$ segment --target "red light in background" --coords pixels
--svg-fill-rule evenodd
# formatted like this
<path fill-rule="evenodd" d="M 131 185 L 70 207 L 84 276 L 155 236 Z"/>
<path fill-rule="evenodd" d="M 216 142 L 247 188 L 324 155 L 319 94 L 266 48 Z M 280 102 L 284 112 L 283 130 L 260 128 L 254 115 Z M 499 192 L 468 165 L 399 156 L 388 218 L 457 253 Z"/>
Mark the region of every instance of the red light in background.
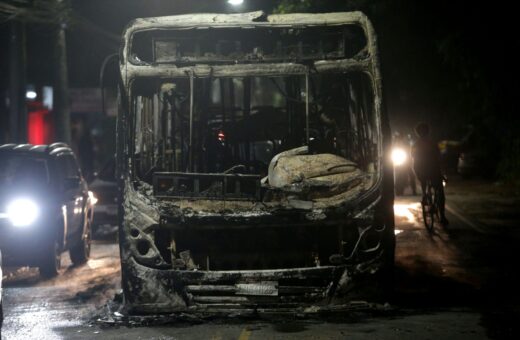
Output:
<path fill-rule="evenodd" d="M 45 144 L 49 144 L 51 141 L 51 131 L 52 127 L 50 119 L 50 111 L 44 108 L 41 104 L 42 103 L 34 102 L 29 105 L 29 108 L 27 126 L 28 143 L 36 145 Z"/>
<path fill-rule="evenodd" d="M 44 114 L 43 110 L 38 110 L 40 111 L 35 111 L 29 112 L 28 117 L 28 143 L 37 145 L 40 144 L 44 144 Z"/>
<path fill-rule="evenodd" d="M 218 140 L 222 142 L 225 141 L 225 134 L 221 131 L 220 130 L 218 134 L 217 137 L 218 135 Z"/>

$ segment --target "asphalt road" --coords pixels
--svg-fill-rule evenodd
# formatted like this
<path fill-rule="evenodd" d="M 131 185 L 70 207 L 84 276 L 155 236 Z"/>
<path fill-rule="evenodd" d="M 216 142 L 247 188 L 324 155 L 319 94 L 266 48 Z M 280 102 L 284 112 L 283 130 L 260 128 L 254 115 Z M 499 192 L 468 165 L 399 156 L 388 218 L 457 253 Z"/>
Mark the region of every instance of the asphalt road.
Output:
<path fill-rule="evenodd" d="M 68 339 L 66 333 L 72 328 L 85 326 L 96 310 L 113 297 L 120 285 L 120 273 L 119 250 L 117 244 L 111 243 L 96 242 L 92 249 L 92 257 L 85 266 L 73 267 L 66 253 L 62 258 L 62 268 L 59 276 L 50 280 L 40 279 L 38 270 L 33 268 L 4 268 L 4 323 L 1 334 L 3 339 Z"/>
<path fill-rule="evenodd" d="M 222 321 L 194 325 L 184 324 L 150 327 L 105 327 L 91 321 L 99 308 L 119 290 L 119 262 L 117 244 L 97 242 L 93 245 L 93 257 L 85 266 L 73 267 L 68 259 L 60 276 L 52 280 L 40 280 L 37 270 L 25 268 L 14 270 L 6 269 L 4 298 L 5 320 L 1 339 L 254 339 L 436 339 L 459 339 L 518 338 L 519 303 L 517 289 L 519 282 L 516 261 L 512 256 L 520 238 L 514 229 L 505 235 L 502 229 L 498 230 L 482 225 L 450 204 L 448 211 L 449 227 L 436 226 L 434 234 L 427 233 L 422 225 L 417 196 L 397 200 L 395 205 L 397 242 L 396 257 L 396 292 L 390 304 L 393 311 L 386 313 L 345 316 L 339 320 L 255 320 L 246 322 Z"/>

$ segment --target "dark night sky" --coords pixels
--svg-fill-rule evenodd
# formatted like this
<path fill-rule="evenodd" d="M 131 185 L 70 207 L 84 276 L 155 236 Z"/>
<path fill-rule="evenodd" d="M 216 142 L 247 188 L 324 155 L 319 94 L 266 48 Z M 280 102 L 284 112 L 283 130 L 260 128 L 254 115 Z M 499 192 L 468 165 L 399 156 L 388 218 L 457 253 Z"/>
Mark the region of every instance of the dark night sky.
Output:
<path fill-rule="evenodd" d="M 142 17 L 168 15 L 195 12 L 231 12 L 236 10 L 226 4 L 226 0 L 201 1 L 197 0 L 109 0 L 72 0 L 71 4 L 75 14 L 67 32 L 69 75 L 71 86 L 97 86 L 99 69 L 102 61 L 106 56 L 117 51 L 119 47 L 121 33 L 127 23 L 133 18 Z M 27 70 L 29 83 L 44 84 L 49 84 L 52 80 L 51 66 L 53 61 L 51 42 L 52 27 L 40 24 L 27 26 L 28 52 L 28 61 Z M 8 23 L 0 21 L 0 46 L 6 47 L 0 49 L 0 86 L 6 87 L 8 79 Z M 269 11 L 277 1 L 255 0 L 250 0 L 241 8 L 245 11 L 264 9 Z"/>
<path fill-rule="evenodd" d="M 518 70 L 512 51 L 517 49 L 519 42 L 518 36 L 512 28 L 515 22 L 512 9 L 495 2 L 493 7 L 475 2 L 468 6 L 465 1 L 425 0 L 361 1 L 327 1 L 317 7 L 318 12 L 349 7 L 361 8 L 371 17 L 379 34 L 387 102 L 394 126 L 410 128 L 419 120 L 427 120 L 438 126 L 452 127 L 476 119 L 476 111 L 495 112 L 498 116 L 507 115 L 513 116 L 515 107 L 503 101 L 516 95 Z M 76 14 L 75 19 L 69 27 L 67 35 L 70 85 L 74 87 L 90 87 L 97 86 L 100 65 L 104 57 L 118 50 L 120 33 L 131 18 L 194 12 L 232 12 L 225 0 L 175 0 L 72 0 L 71 4 Z M 51 83 L 52 50 L 49 37 L 51 30 L 44 25 L 34 25 L 28 28 L 28 82 L 40 85 Z M 7 24 L 0 23 L 0 87 L 6 88 L 8 71 L 7 56 Z M 268 10 L 278 1 L 254 0 L 245 0 L 244 11 L 261 9 Z"/>

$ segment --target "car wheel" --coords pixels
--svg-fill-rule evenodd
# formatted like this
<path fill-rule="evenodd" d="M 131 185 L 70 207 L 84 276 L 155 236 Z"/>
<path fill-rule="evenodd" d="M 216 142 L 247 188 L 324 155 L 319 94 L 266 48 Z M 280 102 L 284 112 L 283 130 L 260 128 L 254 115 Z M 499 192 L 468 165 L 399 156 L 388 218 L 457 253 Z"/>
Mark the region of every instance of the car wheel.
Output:
<path fill-rule="evenodd" d="M 51 241 L 49 245 L 42 257 L 42 261 L 39 267 L 40 275 L 44 277 L 49 278 L 53 277 L 57 275 L 61 266 L 61 250 L 60 243 L 57 239 L 52 242 Z"/>
<path fill-rule="evenodd" d="M 84 263 L 88 260 L 90 256 L 91 244 L 91 229 L 90 224 L 88 222 L 86 232 L 81 239 L 77 244 L 70 248 L 69 252 L 71 260 L 74 265 L 79 265 Z"/>

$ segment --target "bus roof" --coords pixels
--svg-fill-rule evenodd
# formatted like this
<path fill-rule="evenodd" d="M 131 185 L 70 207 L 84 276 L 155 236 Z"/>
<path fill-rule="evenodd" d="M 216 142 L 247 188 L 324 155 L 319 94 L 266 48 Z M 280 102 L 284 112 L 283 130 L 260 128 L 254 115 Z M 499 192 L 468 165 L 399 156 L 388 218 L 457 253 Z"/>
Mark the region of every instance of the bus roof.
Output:
<path fill-rule="evenodd" d="M 348 12 L 276 14 L 268 15 L 261 11 L 255 12 L 229 14 L 207 13 L 199 13 L 169 16 L 142 18 L 135 19 L 128 24 L 123 34 L 123 45 L 120 51 L 120 72 L 124 84 L 128 85 L 131 79 L 138 77 L 157 77 L 164 78 L 187 77 L 191 74 L 200 77 L 210 76 L 217 77 L 259 75 L 270 76 L 280 74 L 304 74 L 309 71 L 307 66 L 296 61 L 264 61 L 258 63 L 248 60 L 243 60 L 239 63 L 233 62 L 224 62 L 220 65 L 208 65 L 211 63 L 202 60 L 194 61 L 192 65 L 185 65 L 176 61 L 158 62 L 144 60 L 140 58 L 132 60 L 131 50 L 134 34 L 149 32 L 153 35 L 162 31 L 175 30 L 245 29 L 266 28 L 302 28 L 343 26 L 352 25 L 360 27 L 364 32 L 366 40 L 366 54 L 362 55 L 360 59 L 352 58 L 324 60 L 318 57 L 312 66 L 318 71 L 330 71 L 347 70 L 370 71 L 376 79 L 380 80 L 379 64 L 377 48 L 377 38 L 373 27 L 367 16 L 359 11 Z"/>
<path fill-rule="evenodd" d="M 306 26 L 337 25 L 352 24 L 359 23 L 363 24 L 368 22 L 367 18 L 363 13 L 358 11 L 352 12 L 312 13 L 302 13 L 280 14 L 267 15 L 262 11 L 232 14 L 204 13 L 188 14 L 171 16 L 140 18 L 134 20 L 130 22 L 125 31 L 125 37 L 136 31 L 149 29 L 172 28 L 207 28 L 248 26 L 252 27 L 259 26 L 288 26 L 293 25 Z"/>

